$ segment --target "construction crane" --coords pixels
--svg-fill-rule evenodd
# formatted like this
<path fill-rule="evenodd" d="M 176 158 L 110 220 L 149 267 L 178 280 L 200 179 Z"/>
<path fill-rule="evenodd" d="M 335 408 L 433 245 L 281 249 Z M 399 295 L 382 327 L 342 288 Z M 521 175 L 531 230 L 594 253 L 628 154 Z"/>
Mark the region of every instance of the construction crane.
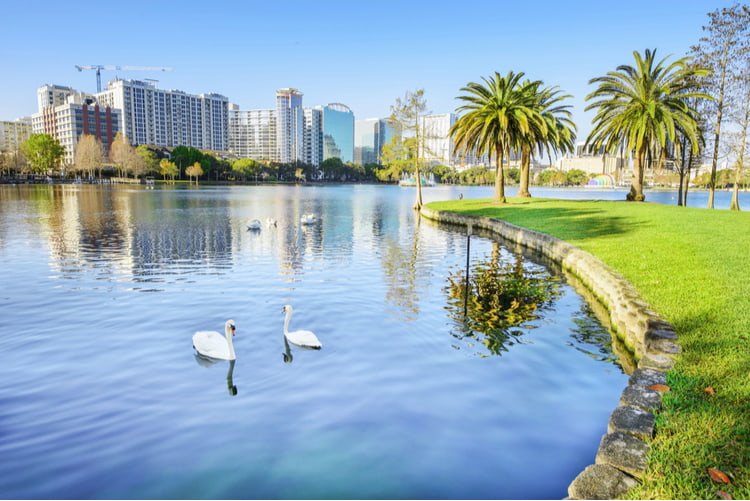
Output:
<path fill-rule="evenodd" d="M 97 85 L 97 93 L 101 92 L 101 77 L 100 70 L 130 71 L 132 70 L 143 71 L 171 71 L 173 68 L 153 67 L 129 66 L 94 65 L 76 65 L 75 67 L 80 72 L 84 70 L 84 69 L 96 71 Z"/>

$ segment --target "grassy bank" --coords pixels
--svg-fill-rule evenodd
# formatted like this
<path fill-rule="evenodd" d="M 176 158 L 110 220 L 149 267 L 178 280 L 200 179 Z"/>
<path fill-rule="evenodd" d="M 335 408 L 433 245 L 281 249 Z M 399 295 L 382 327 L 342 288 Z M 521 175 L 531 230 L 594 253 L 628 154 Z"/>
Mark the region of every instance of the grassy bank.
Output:
<path fill-rule="evenodd" d="M 642 298 L 675 327 L 683 350 L 668 377 L 669 392 L 665 394 L 662 411 L 657 417 L 657 432 L 653 441 L 646 479 L 641 486 L 630 494 L 635 499 L 718 499 L 726 492 L 735 499 L 750 499 L 750 213 L 688 208 L 642 203 L 514 198 L 505 205 L 492 205 L 489 200 L 469 200 L 431 203 L 430 208 L 498 218 L 523 227 L 555 236 L 589 252 L 624 275 L 639 291 Z M 709 467 L 727 473 L 731 484 L 721 483 L 711 479 Z"/>

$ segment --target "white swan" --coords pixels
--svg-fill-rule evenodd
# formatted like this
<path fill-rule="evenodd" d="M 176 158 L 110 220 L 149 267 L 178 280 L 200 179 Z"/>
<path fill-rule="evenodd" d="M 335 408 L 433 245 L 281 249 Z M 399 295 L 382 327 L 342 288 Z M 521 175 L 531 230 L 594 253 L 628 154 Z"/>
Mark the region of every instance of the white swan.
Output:
<path fill-rule="evenodd" d="M 288 326 L 293 310 L 291 305 L 285 305 L 281 311 L 286 313 L 284 324 L 284 336 L 293 344 L 301 348 L 316 349 L 321 349 L 322 345 L 314 333 L 308 330 L 299 330 L 291 332 L 288 331 Z"/>
<path fill-rule="evenodd" d="M 256 219 L 247 224 L 247 229 L 250 230 L 260 230 L 262 227 L 260 220 Z"/>
<path fill-rule="evenodd" d="M 277 221 L 274 219 L 270 217 L 266 219 L 266 226 L 270 228 L 271 227 L 276 227 L 277 225 Z"/>
<path fill-rule="evenodd" d="M 301 224 L 313 224 L 317 222 L 317 218 L 316 218 L 315 214 L 310 213 L 306 213 L 301 216 Z"/>
<path fill-rule="evenodd" d="M 232 338 L 235 334 L 235 323 L 232 319 L 226 321 L 225 326 L 225 337 L 215 331 L 198 331 L 193 336 L 193 346 L 199 354 L 209 358 L 227 360 L 235 360 L 235 352 L 233 347 Z"/>

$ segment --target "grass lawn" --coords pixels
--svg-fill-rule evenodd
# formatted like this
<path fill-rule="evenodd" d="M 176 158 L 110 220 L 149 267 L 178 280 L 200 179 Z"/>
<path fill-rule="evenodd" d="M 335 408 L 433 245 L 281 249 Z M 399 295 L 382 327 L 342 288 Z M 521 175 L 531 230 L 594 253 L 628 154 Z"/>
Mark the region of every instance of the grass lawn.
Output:
<path fill-rule="evenodd" d="M 468 200 L 430 203 L 429 208 L 501 219 L 520 226 L 555 236 L 591 253 L 626 277 L 638 290 L 642 298 L 675 327 L 682 350 L 668 376 L 669 392 L 664 395 L 663 408 L 657 417 L 656 437 L 652 440 L 648 471 L 643 484 L 629 495 L 635 499 L 718 499 L 726 492 L 735 499 L 750 499 L 750 213 L 690 208 L 643 203 L 510 198 L 508 204 L 495 205 L 489 200 Z M 732 483 L 727 484 L 712 480 L 708 468 L 715 468 L 727 474 Z"/>

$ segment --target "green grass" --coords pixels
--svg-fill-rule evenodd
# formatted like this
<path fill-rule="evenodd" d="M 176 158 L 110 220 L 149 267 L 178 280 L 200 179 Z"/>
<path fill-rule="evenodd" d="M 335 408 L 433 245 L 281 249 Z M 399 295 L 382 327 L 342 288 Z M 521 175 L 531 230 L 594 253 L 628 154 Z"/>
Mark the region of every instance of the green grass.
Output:
<path fill-rule="evenodd" d="M 498 218 L 523 227 L 555 236 L 589 252 L 624 275 L 638 290 L 642 298 L 675 327 L 683 350 L 668 377 L 669 393 L 665 394 L 662 411 L 658 414 L 656 436 L 652 441 L 648 471 L 643 484 L 628 495 L 634 499 L 720 499 L 716 491 L 725 491 L 736 499 L 750 499 L 750 213 L 690 208 L 644 203 L 513 198 L 506 205 L 496 205 L 487 200 L 470 200 L 430 203 L 429 208 Z M 708 468 L 716 468 L 728 474 L 732 481 L 730 485 L 713 482 L 707 472 Z"/>

